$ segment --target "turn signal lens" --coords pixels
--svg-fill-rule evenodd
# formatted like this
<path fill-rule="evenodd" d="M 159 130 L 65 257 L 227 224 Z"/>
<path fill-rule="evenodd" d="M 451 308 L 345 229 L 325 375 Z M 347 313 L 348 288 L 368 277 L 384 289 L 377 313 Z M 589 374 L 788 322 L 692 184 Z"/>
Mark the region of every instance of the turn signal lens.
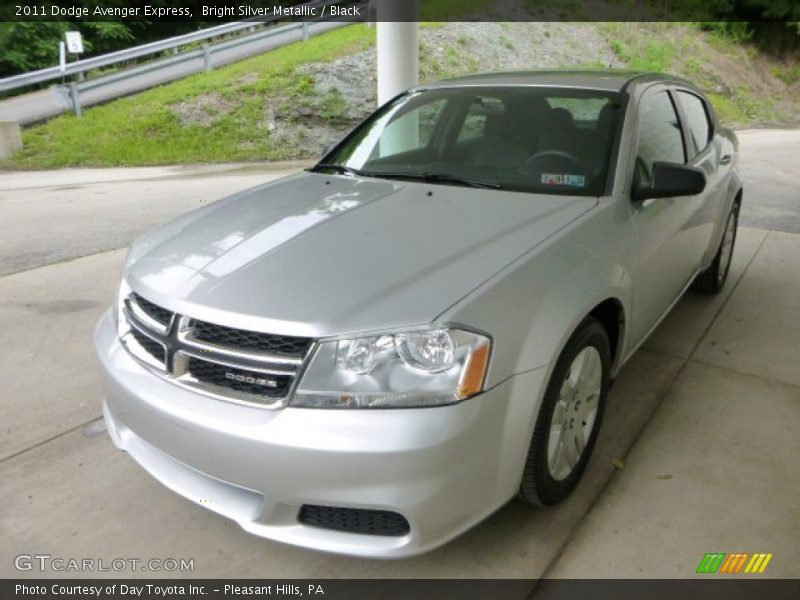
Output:
<path fill-rule="evenodd" d="M 462 375 L 458 390 L 458 395 L 459 399 L 465 399 L 480 393 L 483 389 L 489 361 L 489 354 L 490 346 L 488 341 L 473 350 L 468 359 Z"/>

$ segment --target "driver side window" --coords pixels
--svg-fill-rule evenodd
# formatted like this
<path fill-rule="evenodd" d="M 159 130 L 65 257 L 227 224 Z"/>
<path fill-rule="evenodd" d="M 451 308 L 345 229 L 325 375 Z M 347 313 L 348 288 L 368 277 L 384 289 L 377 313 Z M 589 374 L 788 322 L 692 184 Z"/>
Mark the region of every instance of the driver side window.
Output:
<path fill-rule="evenodd" d="M 679 119 L 672 101 L 669 95 L 665 90 L 644 98 L 640 111 L 640 127 L 636 161 L 636 181 L 649 186 L 652 182 L 652 170 L 654 162 L 668 162 L 680 164 L 685 164 L 686 160 L 683 135 Z"/>

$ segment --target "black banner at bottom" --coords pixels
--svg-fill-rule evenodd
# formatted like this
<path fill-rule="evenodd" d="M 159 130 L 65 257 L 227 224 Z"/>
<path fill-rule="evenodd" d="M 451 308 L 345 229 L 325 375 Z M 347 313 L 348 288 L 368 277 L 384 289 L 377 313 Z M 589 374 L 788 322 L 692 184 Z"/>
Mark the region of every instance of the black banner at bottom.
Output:
<path fill-rule="evenodd" d="M 709 599 L 742 600 L 746 599 L 795 600 L 800 597 L 800 580 L 719 579 L 668 580 L 588 580 L 543 580 L 501 579 L 479 580 L 462 579 L 452 580 L 430 579 L 404 580 L 371 579 L 245 580 L 140 580 L 130 579 L 0 580 L 0 596 L 3 600 L 28 598 L 60 600 L 115 600 L 125 598 L 156 600 L 182 598 L 216 600 L 318 598 L 328 600 L 458 600 L 462 599 L 477 600 L 564 600 L 578 598 L 597 600 L 672 600 Z"/>

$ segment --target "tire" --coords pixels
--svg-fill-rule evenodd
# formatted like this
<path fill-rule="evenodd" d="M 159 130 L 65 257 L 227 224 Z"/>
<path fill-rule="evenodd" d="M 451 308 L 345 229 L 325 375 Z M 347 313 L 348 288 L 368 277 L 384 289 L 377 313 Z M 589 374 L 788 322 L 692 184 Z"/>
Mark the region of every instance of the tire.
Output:
<path fill-rule="evenodd" d="M 581 478 L 593 450 L 601 423 L 609 386 L 610 358 L 610 344 L 605 328 L 594 317 L 588 317 L 579 326 L 569 340 L 557 361 L 546 390 L 534 429 L 518 495 L 523 501 L 536 506 L 550 506 L 562 501 L 574 490 Z M 585 385 L 579 385 L 582 372 L 586 376 Z M 579 435 L 585 443 L 581 450 Z M 577 372 L 573 372 L 575 368 L 582 368 Z"/>
<path fill-rule="evenodd" d="M 740 205 L 737 200 L 732 207 L 728 216 L 720 245 L 711 266 L 705 271 L 699 274 L 693 284 L 692 289 L 698 292 L 706 294 L 716 294 L 723 288 L 727 280 L 735 244 L 738 227 L 738 218 Z"/>

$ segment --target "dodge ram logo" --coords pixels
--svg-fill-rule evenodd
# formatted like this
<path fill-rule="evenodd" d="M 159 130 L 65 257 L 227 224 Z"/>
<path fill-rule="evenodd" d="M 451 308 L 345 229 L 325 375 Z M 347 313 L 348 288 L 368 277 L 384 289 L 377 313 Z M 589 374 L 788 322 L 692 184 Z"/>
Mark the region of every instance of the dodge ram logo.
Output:
<path fill-rule="evenodd" d="M 277 388 L 277 382 L 269 379 L 251 376 L 252 375 L 245 375 L 229 372 L 225 372 L 225 378 L 231 380 L 239 382 L 263 386 L 271 388 Z"/>

